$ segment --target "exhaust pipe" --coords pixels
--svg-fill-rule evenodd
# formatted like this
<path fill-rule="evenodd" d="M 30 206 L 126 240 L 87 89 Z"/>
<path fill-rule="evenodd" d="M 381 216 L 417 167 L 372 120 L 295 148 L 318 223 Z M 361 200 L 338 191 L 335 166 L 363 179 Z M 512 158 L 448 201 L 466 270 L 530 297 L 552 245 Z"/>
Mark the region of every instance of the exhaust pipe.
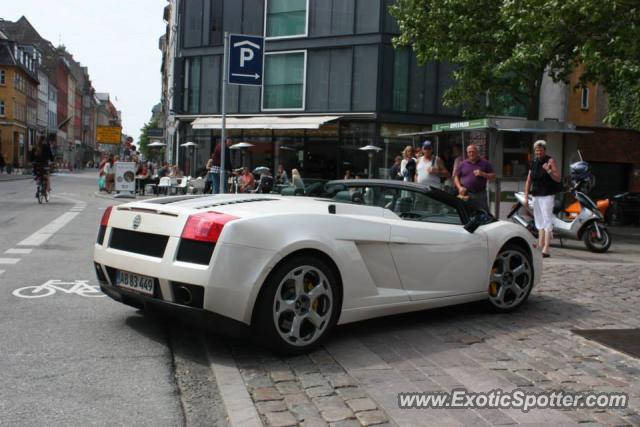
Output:
<path fill-rule="evenodd" d="M 192 295 L 190 290 L 185 286 L 177 286 L 174 291 L 174 298 L 176 303 L 186 305 L 190 305 L 193 301 Z"/>

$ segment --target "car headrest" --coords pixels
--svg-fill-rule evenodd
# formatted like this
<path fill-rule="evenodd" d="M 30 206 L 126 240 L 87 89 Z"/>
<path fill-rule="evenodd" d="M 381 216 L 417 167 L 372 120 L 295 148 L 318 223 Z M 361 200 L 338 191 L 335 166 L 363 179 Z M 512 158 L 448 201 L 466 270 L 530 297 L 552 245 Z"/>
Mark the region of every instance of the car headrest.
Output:
<path fill-rule="evenodd" d="M 337 201 L 351 202 L 352 201 L 352 197 L 350 191 L 346 190 L 347 191 L 340 191 L 335 194 L 334 199 Z"/>

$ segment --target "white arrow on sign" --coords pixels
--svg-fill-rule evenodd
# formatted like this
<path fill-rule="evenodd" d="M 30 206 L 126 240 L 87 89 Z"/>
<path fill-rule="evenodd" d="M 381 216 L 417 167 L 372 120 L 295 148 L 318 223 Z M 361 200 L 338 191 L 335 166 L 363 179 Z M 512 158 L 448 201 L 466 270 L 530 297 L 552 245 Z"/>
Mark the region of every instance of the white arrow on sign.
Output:
<path fill-rule="evenodd" d="M 240 77 L 247 77 L 256 79 L 256 80 L 260 78 L 260 75 L 256 73 L 254 74 L 245 74 L 233 73 L 230 75 Z"/>

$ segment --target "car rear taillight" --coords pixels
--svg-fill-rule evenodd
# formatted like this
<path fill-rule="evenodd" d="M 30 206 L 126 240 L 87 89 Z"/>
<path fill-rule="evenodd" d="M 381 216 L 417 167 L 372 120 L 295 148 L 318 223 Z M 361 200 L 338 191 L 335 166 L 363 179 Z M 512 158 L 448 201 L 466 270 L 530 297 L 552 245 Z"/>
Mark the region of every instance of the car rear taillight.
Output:
<path fill-rule="evenodd" d="M 97 243 L 100 245 L 104 244 L 103 243 L 106 230 L 112 209 L 112 206 L 108 206 L 105 210 L 102 217 L 99 228 L 97 239 Z"/>
<path fill-rule="evenodd" d="M 189 216 L 185 226 L 182 232 L 181 238 L 198 241 L 215 243 L 222 232 L 224 225 L 229 222 L 239 218 L 231 215 L 215 212 L 206 212 Z"/>
<path fill-rule="evenodd" d="M 108 223 L 112 209 L 112 206 L 110 206 L 106 208 L 103 214 L 100 225 L 105 227 L 109 224 Z"/>

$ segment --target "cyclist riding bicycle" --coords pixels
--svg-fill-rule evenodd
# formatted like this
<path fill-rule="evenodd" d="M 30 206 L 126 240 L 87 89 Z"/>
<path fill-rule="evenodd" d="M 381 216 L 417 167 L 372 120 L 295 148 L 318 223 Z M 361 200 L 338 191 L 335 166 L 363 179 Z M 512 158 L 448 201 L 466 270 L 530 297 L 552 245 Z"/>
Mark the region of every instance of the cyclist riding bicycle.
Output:
<path fill-rule="evenodd" d="M 49 174 L 49 164 L 53 159 L 53 155 L 48 143 L 46 141 L 44 137 L 41 137 L 37 143 L 37 145 L 31 150 L 30 157 L 33 167 L 33 172 L 37 179 L 38 178 L 43 179 L 46 184 L 46 191 L 50 192 L 51 190 Z"/>

